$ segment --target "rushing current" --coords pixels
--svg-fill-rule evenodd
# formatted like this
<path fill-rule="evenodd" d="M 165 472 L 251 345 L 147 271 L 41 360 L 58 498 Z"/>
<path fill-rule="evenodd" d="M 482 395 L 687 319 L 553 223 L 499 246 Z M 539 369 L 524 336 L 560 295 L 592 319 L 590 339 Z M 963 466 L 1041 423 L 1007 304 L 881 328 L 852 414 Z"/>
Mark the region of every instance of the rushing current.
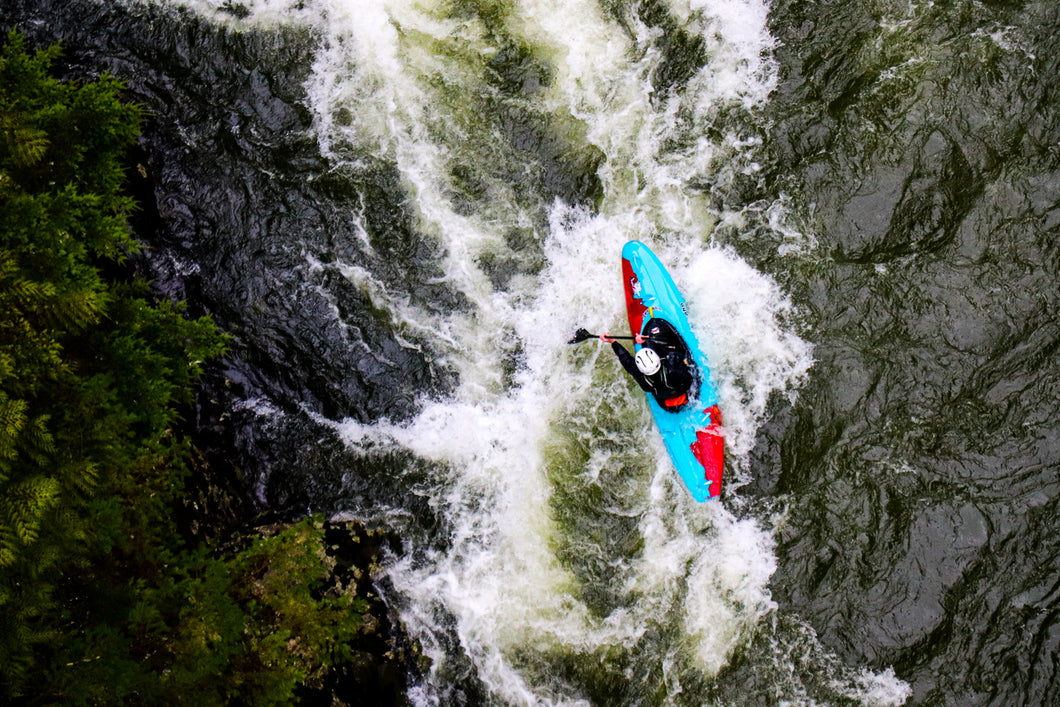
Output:
<path fill-rule="evenodd" d="M 375 583 L 422 657 L 410 663 L 408 698 L 413 705 L 1040 705 L 1060 694 L 1060 427 L 1060 113 L 1060 17 L 1053 2 L 946 0 L 2 0 L 0 19 L 40 43 L 62 39 L 71 75 L 111 71 L 149 112 L 141 145 L 142 199 L 156 226 L 139 264 L 162 292 L 213 316 L 233 337 L 231 353 L 211 371 L 206 391 L 221 412 L 197 422 L 223 439 L 261 509 L 357 518 L 399 537 L 376 572 Z M 695 504 L 675 474 L 643 399 L 606 346 L 566 343 L 575 328 L 624 333 L 619 250 L 631 238 L 652 246 L 689 300 L 690 319 L 709 358 L 725 422 L 727 469 L 721 502 Z"/>

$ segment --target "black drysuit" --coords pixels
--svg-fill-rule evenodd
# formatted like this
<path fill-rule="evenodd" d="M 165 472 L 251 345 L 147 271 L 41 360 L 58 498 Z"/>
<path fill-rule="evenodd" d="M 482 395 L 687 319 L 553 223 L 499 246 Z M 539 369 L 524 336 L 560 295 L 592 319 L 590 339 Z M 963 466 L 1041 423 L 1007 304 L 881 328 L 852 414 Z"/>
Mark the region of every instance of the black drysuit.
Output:
<path fill-rule="evenodd" d="M 612 347 L 621 364 L 637 382 L 644 391 L 653 395 L 663 409 L 675 410 L 681 408 L 687 400 L 684 396 L 693 396 L 696 392 L 694 388 L 697 381 L 697 371 L 688 349 L 678 333 L 669 323 L 661 319 L 651 319 L 644 328 L 644 334 L 650 338 L 643 346 L 651 348 L 659 355 L 661 362 L 660 370 L 647 377 L 637 368 L 634 357 L 622 346 L 616 342 L 612 342 Z"/>

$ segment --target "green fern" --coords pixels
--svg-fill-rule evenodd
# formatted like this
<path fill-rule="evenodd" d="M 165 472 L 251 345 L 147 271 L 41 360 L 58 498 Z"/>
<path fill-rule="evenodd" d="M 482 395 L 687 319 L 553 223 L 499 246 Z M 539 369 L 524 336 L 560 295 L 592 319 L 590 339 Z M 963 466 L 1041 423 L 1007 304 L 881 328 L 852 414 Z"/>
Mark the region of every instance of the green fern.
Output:
<path fill-rule="evenodd" d="M 26 401 L 9 399 L 6 393 L 0 390 L 0 459 L 10 459 L 14 457 L 16 452 L 16 441 L 20 433 L 25 426 L 27 417 L 26 415 L 27 405 Z"/>
<path fill-rule="evenodd" d="M 18 127 L 5 135 L 8 146 L 17 165 L 27 167 L 35 165 L 43 160 L 51 143 L 46 134 L 42 131 L 27 127 Z"/>
<path fill-rule="evenodd" d="M 41 476 L 35 476 L 23 480 L 10 486 L 0 498 L 0 514 L 4 517 L 13 533 L 23 545 L 29 545 L 37 540 L 39 530 L 46 513 L 58 504 L 60 497 L 61 485 L 57 479 Z"/>
<path fill-rule="evenodd" d="M 55 298 L 58 289 L 53 283 L 39 282 L 23 279 L 20 279 L 7 283 L 0 297 L 6 305 L 17 307 L 23 312 L 30 312 L 40 309 L 41 305 Z"/>

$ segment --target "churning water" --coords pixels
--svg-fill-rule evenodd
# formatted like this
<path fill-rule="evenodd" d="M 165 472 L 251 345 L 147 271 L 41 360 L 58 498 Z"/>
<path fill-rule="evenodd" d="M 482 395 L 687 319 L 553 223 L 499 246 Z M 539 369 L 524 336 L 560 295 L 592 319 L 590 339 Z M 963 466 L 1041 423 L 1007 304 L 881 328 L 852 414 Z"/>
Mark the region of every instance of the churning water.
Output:
<path fill-rule="evenodd" d="M 1057 375 L 1058 165 L 1056 10 L 1036 3 L 766 2 L 759 0 L 304 0 L 79 2 L 13 2 L 0 16 L 45 41 L 62 36 L 73 59 L 120 75 L 151 112 L 144 140 L 163 229 L 146 266 L 163 290 L 212 313 L 236 339 L 213 392 L 228 408 L 222 423 L 263 507 L 345 514 L 394 530 L 403 540 L 381 567 L 376 583 L 426 658 L 410 678 L 413 704 L 611 705 L 1042 704 L 1057 685 Z M 707 351 L 725 418 L 727 469 L 721 503 L 695 504 L 674 472 L 640 393 L 604 346 L 565 343 L 575 328 L 620 332 L 624 319 L 618 252 L 630 238 L 651 244 L 689 300 L 691 321 Z"/>

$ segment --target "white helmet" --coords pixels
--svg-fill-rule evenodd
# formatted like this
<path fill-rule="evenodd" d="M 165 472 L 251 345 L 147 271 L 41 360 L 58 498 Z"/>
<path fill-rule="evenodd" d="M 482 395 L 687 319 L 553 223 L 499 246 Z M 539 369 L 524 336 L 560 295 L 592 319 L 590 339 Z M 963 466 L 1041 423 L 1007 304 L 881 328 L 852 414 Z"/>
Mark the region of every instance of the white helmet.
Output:
<path fill-rule="evenodd" d="M 661 363 L 659 355 L 651 348 L 643 347 L 635 354 L 635 363 L 642 374 L 647 375 L 652 375 L 660 369 Z"/>

